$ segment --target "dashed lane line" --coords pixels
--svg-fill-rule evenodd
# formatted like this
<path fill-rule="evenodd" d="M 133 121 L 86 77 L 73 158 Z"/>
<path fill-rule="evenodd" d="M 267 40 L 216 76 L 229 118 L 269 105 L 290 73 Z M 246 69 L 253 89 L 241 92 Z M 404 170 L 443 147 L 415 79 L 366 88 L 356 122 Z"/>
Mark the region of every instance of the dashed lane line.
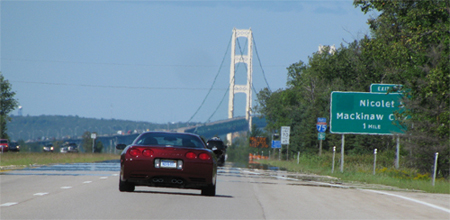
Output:
<path fill-rule="evenodd" d="M 0 207 L 7 207 L 11 206 L 16 205 L 19 203 L 17 202 L 7 202 L 9 203 L 0 204 Z M 49 194 L 48 192 L 41 192 L 33 194 L 35 196 L 43 196 Z M 65 186 L 61 187 L 61 189 L 70 189 L 73 187 L 71 186 Z M 92 181 L 84 181 L 83 184 L 88 184 L 94 182 Z M 106 179 L 109 177 L 101 177 L 98 179 Z M 117 174 L 116 176 L 118 176 Z"/>
<path fill-rule="evenodd" d="M 48 192 L 42 192 L 38 193 L 35 193 L 34 196 L 43 196 L 49 194 Z"/>
<path fill-rule="evenodd" d="M 7 203 L 1 204 L 0 207 L 5 207 L 12 206 L 18 204 L 17 202 L 9 202 Z"/>

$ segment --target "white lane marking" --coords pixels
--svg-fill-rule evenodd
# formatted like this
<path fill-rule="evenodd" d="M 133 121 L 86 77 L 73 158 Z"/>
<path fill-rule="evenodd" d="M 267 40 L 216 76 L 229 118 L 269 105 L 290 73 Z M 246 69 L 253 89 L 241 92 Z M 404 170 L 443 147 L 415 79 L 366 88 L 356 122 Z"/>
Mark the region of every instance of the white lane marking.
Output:
<path fill-rule="evenodd" d="M 61 189 L 69 189 L 73 187 L 71 186 L 65 186 L 61 187 Z"/>
<path fill-rule="evenodd" d="M 98 179 L 107 179 L 109 177 L 101 177 Z"/>
<path fill-rule="evenodd" d="M 47 192 L 41 192 L 39 193 L 35 193 L 34 196 L 41 196 L 46 195 L 49 193 Z"/>
<path fill-rule="evenodd" d="M 114 174 L 111 176 L 119 176 L 119 174 Z"/>
<path fill-rule="evenodd" d="M 260 175 L 261 173 L 254 172 L 248 171 L 243 171 L 243 173 L 253 174 L 256 175 Z"/>
<path fill-rule="evenodd" d="M 327 183 L 323 182 L 311 181 L 309 182 L 315 183 L 321 185 L 326 185 L 331 187 L 344 188 L 346 189 L 351 188 L 351 187 L 340 185 Z"/>
<path fill-rule="evenodd" d="M 403 196 L 398 195 L 385 192 L 373 190 L 365 190 L 363 191 L 368 191 L 381 194 L 392 196 L 404 199 L 410 201 L 418 203 L 424 205 L 440 210 L 450 213 L 450 209 L 449 209 L 435 205 L 425 202 L 418 200 Z"/>
<path fill-rule="evenodd" d="M 92 181 L 91 181 L 86 181 L 82 183 L 87 184 L 92 183 Z"/>
<path fill-rule="evenodd" d="M 280 176 L 271 176 L 274 177 L 278 179 L 291 180 L 297 181 L 298 179 L 286 177 Z"/>
<path fill-rule="evenodd" d="M 11 206 L 18 204 L 17 202 L 8 202 L 10 203 L 5 203 L 0 205 L 0 207 L 4 207 Z"/>

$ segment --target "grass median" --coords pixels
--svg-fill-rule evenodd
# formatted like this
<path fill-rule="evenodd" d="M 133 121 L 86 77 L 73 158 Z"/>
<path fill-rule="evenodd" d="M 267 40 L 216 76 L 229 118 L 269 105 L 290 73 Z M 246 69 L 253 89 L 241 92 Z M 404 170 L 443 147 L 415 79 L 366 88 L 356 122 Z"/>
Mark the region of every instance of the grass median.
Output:
<path fill-rule="evenodd" d="M 108 160 L 120 159 L 120 155 L 115 154 L 93 153 L 32 153 L 18 152 L 20 153 L 12 152 L 8 152 L 6 153 L 0 154 L 0 169 L 9 169 L 13 167 L 24 167 L 31 166 L 52 164 L 61 163 L 86 163 L 103 161 Z"/>
<path fill-rule="evenodd" d="M 369 184 L 376 184 L 395 187 L 406 190 L 450 194 L 450 180 L 442 178 L 436 179 L 434 187 L 432 184 L 432 175 L 428 173 L 422 174 L 413 169 L 407 168 L 401 165 L 399 169 L 395 169 L 392 157 L 387 155 L 381 155 L 377 157 L 377 163 L 374 175 L 373 168 L 374 155 L 345 155 L 344 162 L 344 169 L 342 173 L 340 170 L 340 155 L 336 155 L 334 171 L 332 174 L 332 153 L 326 152 L 322 156 L 312 155 L 300 155 L 297 165 L 297 159 L 288 161 L 275 159 L 271 160 L 259 160 L 258 162 L 264 164 L 287 169 L 288 171 L 295 172 L 330 176 L 337 177 L 343 182 L 354 183 L 358 183 L 369 188 Z"/>

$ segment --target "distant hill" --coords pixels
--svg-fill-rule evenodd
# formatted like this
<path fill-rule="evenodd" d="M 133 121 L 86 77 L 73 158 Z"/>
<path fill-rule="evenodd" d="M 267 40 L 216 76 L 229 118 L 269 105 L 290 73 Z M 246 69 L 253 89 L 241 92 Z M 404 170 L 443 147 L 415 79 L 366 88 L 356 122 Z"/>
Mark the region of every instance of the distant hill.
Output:
<path fill-rule="evenodd" d="M 160 124 L 144 122 L 124 120 L 87 118 L 75 116 L 51 116 L 44 115 L 40 116 L 12 116 L 12 121 L 7 123 L 7 132 L 11 139 L 12 140 L 44 140 L 56 138 L 56 139 L 65 138 L 74 138 L 82 136 L 83 133 L 87 131 L 92 132 L 97 132 L 99 135 L 125 133 L 131 133 L 145 131 L 177 129 L 176 128 L 192 126 L 199 123 L 194 122 L 188 123 L 181 122 L 168 124 Z"/>

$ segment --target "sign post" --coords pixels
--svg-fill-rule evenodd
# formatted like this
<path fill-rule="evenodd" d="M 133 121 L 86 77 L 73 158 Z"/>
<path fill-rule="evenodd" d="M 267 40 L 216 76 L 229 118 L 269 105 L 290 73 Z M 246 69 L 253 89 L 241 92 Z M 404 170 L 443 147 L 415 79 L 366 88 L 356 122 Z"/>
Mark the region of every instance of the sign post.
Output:
<path fill-rule="evenodd" d="M 346 135 L 342 134 L 341 145 L 341 157 L 340 172 L 342 173 L 344 169 L 344 156 L 345 136 Z"/>
<path fill-rule="evenodd" d="M 375 147 L 374 152 L 374 158 L 373 171 L 373 175 L 375 175 L 376 171 L 376 160 L 377 150 Z"/>
<path fill-rule="evenodd" d="M 398 169 L 399 169 L 399 165 L 400 153 L 400 146 L 399 137 L 397 134 L 396 143 L 396 153 L 395 168 Z"/>
<path fill-rule="evenodd" d="M 275 146 L 274 140 L 276 139 L 274 138 L 279 139 L 279 134 L 277 133 L 272 133 L 272 142 L 273 154 L 275 158 L 275 149 L 277 148 L 281 149 L 281 141 L 277 141 L 280 143 L 278 148 L 278 144 L 277 147 L 273 147 Z"/>
<path fill-rule="evenodd" d="M 94 153 L 95 145 L 96 133 L 91 133 L 91 138 L 93 139 L 92 152 L 93 153 Z"/>
<path fill-rule="evenodd" d="M 326 118 L 317 118 L 317 122 L 316 127 L 319 133 L 318 139 L 320 140 L 319 147 L 319 156 L 321 156 L 322 150 L 322 140 L 326 139 L 325 138 L 325 132 L 327 128 Z"/>
<path fill-rule="evenodd" d="M 438 154 L 440 153 L 436 152 L 435 155 L 434 167 L 433 172 L 432 186 L 436 186 L 435 185 L 436 174 L 437 168 Z"/>
<path fill-rule="evenodd" d="M 287 153 L 286 157 L 288 161 L 289 144 L 290 130 L 290 126 L 282 126 L 281 129 L 281 144 L 286 144 L 287 146 L 287 150 L 286 155 Z"/>
<path fill-rule="evenodd" d="M 331 173 L 334 173 L 335 162 L 335 158 L 336 146 L 333 146 L 333 153 L 332 164 L 332 168 Z"/>

